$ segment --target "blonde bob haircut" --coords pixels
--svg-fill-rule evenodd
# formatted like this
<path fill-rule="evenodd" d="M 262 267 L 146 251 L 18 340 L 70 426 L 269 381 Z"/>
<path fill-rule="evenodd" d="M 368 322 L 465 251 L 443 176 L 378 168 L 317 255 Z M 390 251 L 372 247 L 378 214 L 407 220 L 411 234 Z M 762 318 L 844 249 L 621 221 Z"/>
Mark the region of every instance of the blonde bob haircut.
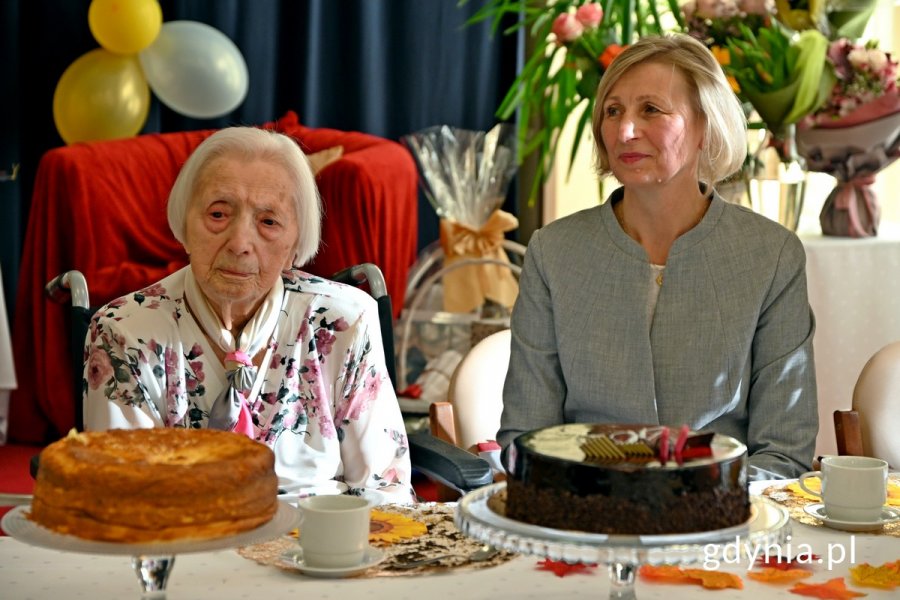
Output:
<path fill-rule="evenodd" d="M 225 157 L 246 162 L 261 160 L 280 165 L 293 182 L 293 197 L 298 227 L 298 238 L 295 243 L 293 263 L 294 267 L 302 267 L 316 255 L 320 243 L 322 206 L 320 197 L 308 159 L 293 139 L 283 134 L 251 126 L 236 126 L 219 130 L 204 140 L 191 154 L 178 174 L 170 193 L 167 208 L 169 226 L 175 237 L 183 246 L 186 242 L 185 235 L 188 208 L 203 179 L 205 168 L 218 158 Z"/>
<path fill-rule="evenodd" d="M 592 121 L 597 156 L 596 167 L 601 176 L 611 175 L 609 158 L 601 136 L 601 126 L 605 115 L 604 104 L 612 88 L 623 75 L 636 65 L 649 62 L 674 66 L 685 76 L 692 90 L 695 114 L 705 121 L 704 141 L 699 160 L 698 177 L 701 182 L 715 184 L 742 168 L 747 152 L 745 115 L 720 66 L 712 54 L 701 42 L 686 34 L 671 34 L 663 36 L 648 36 L 627 47 L 612 63 L 602 77 L 598 87 Z"/>

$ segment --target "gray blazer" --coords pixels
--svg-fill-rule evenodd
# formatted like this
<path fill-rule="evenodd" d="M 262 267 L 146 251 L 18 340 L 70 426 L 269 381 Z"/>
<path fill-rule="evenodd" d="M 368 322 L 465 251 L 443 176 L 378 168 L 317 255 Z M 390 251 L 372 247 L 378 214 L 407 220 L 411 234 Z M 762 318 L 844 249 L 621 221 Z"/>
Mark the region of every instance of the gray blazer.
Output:
<path fill-rule="evenodd" d="M 566 422 L 661 424 L 711 430 L 733 436 L 748 445 L 751 478 L 794 477 L 811 467 L 818 427 L 813 349 L 814 318 L 808 302 L 804 248 L 795 234 L 764 217 L 714 196 L 702 222 L 676 240 L 670 251 L 652 321 L 646 309 L 652 270 L 643 247 L 623 232 L 611 208 L 623 195 L 620 188 L 605 203 L 551 223 L 536 232 L 529 243 L 512 318 L 511 358 L 504 389 L 504 407 L 498 440 L 504 447 L 523 431 Z"/>

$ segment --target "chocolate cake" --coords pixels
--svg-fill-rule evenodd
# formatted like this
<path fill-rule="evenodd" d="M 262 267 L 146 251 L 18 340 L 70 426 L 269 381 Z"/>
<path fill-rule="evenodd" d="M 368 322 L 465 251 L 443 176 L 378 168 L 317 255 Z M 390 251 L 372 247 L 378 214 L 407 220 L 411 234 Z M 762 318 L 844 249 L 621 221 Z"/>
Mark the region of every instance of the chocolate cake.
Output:
<path fill-rule="evenodd" d="M 696 532 L 720 529 L 741 524 L 749 518 L 750 507 L 747 478 L 747 448 L 730 436 L 661 426 L 583 424 L 566 424 L 529 432 L 516 438 L 510 450 L 510 472 L 507 479 L 506 517 L 544 527 L 596 533 L 646 535 Z"/>

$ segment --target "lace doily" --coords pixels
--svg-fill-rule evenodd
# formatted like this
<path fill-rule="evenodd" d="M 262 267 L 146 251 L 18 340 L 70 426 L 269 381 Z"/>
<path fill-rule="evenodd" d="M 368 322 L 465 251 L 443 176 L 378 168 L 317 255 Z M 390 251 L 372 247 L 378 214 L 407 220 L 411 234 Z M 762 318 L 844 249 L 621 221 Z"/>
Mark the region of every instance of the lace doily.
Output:
<path fill-rule="evenodd" d="M 385 553 L 385 560 L 356 577 L 403 576 L 462 568 L 485 568 L 505 563 L 518 555 L 502 550 L 489 559 L 471 562 L 467 557 L 482 547 L 481 543 L 466 536 L 457 529 L 454 523 L 455 504 L 423 503 L 409 506 L 395 505 L 378 506 L 377 511 L 398 514 L 425 524 L 428 532 L 420 536 L 391 543 L 371 542 Z M 238 552 L 240 556 L 264 565 L 271 565 L 286 570 L 296 571 L 281 562 L 280 556 L 297 545 L 295 536 L 287 535 L 271 541 L 239 548 Z M 411 568 L 403 568 L 404 564 L 412 561 L 440 556 L 453 554 L 432 564 Z"/>
<path fill-rule="evenodd" d="M 815 527 L 824 527 L 823 522 L 803 511 L 805 507 L 822 501 L 817 498 L 812 498 L 797 492 L 783 484 L 777 484 L 764 489 L 762 494 L 789 509 L 790 517 L 798 522 Z M 900 537 L 900 520 L 884 525 L 882 529 L 866 533 Z M 889 493 L 893 494 L 895 489 L 900 491 L 900 474 L 891 474 L 888 479 Z"/>

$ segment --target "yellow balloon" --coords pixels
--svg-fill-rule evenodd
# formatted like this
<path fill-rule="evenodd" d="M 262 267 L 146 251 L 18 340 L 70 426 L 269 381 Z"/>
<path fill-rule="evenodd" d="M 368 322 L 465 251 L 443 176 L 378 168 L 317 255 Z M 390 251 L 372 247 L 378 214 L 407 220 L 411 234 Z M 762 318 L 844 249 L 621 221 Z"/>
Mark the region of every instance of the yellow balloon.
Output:
<path fill-rule="evenodd" d="M 136 54 L 151 44 L 156 38 L 160 31 L 162 23 L 162 12 L 158 0 L 92 0 L 88 14 L 89 27 L 96 40 L 103 48 L 118 54 Z"/>
<path fill-rule="evenodd" d="M 64 72 L 57 84 L 53 100 L 53 116 L 58 131 L 67 144 L 83 141 L 103 140 L 134 136 L 140 131 L 146 121 L 150 104 L 150 91 L 137 57 L 114 54 L 103 49 L 94 49 L 76 59 Z"/>

